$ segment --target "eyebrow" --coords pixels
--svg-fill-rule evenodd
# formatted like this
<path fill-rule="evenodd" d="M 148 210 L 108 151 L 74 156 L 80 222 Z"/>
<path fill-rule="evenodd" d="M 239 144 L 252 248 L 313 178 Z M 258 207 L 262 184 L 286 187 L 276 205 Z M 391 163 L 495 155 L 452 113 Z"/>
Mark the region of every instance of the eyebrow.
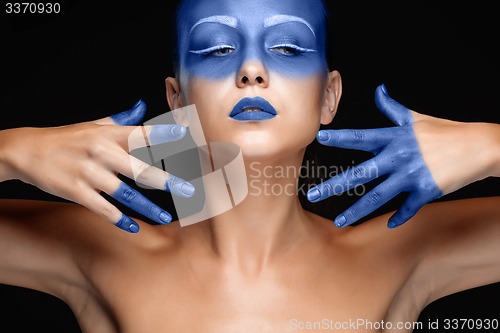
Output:
<path fill-rule="evenodd" d="M 236 18 L 229 16 L 222 15 L 218 15 L 214 16 L 211 16 L 198 20 L 191 28 L 189 32 L 190 35 L 194 29 L 199 25 L 205 23 L 218 23 L 226 25 L 233 28 L 236 28 L 238 23 Z"/>
<path fill-rule="evenodd" d="M 310 29 L 314 36 L 315 38 L 316 36 L 314 29 L 310 23 L 303 19 L 303 18 L 291 15 L 276 15 L 265 19 L 264 23 L 264 27 L 269 27 L 285 23 L 293 22 L 297 22 L 301 23 L 305 25 Z"/>

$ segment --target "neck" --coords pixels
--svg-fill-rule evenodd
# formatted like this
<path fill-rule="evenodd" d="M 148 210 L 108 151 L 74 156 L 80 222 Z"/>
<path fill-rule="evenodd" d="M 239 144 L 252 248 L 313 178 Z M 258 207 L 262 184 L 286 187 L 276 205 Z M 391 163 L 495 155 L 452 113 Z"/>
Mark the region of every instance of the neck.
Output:
<path fill-rule="evenodd" d="M 298 179 L 302 158 L 302 154 L 291 159 L 281 160 L 245 160 L 245 164 L 249 191 L 247 197 L 238 205 L 225 213 L 212 218 L 203 224 L 209 234 L 212 248 L 217 255 L 225 261 L 232 263 L 243 269 L 259 271 L 278 255 L 289 252 L 292 247 L 296 246 L 310 234 L 310 226 L 307 212 L 303 209 L 297 196 L 298 186 Z"/>

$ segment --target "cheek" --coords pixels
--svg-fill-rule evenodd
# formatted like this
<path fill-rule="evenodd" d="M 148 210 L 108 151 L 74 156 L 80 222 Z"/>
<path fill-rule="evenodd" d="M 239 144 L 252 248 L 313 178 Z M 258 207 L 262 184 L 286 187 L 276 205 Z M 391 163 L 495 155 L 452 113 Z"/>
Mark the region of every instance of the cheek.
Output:
<path fill-rule="evenodd" d="M 195 104 L 205 137 L 207 141 L 225 141 L 221 135 L 224 131 L 224 124 L 228 117 L 228 110 L 231 110 L 233 103 L 227 97 L 234 88 L 234 79 L 214 80 L 209 80 L 198 78 L 192 78 L 186 80 L 187 93 L 186 98 L 187 105 Z"/>
<path fill-rule="evenodd" d="M 324 97 L 323 93 L 324 87 L 323 80 L 321 76 L 312 77 L 296 80 L 279 77 L 274 80 L 274 84 L 278 87 L 282 86 L 287 88 L 280 91 L 280 103 L 284 111 L 284 121 L 288 130 L 289 137 L 297 136 L 296 140 L 301 140 L 302 144 L 308 144 L 314 140 L 320 125 L 321 109 Z M 296 134 L 301 132 L 301 136 Z"/>

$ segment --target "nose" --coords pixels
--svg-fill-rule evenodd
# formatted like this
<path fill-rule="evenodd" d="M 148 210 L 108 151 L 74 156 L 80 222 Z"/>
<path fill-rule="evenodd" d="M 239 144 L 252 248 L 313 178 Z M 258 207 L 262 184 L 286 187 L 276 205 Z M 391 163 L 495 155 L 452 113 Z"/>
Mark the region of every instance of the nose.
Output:
<path fill-rule="evenodd" d="M 258 86 L 262 88 L 268 87 L 269 83 L 269 78 L 267 70 L 262 62 L 254 60 L 249 60 L 244 62 L 240 69 L 236 78 L 236 84 L 239 88 L 243 88 L 249 86 Z"/>

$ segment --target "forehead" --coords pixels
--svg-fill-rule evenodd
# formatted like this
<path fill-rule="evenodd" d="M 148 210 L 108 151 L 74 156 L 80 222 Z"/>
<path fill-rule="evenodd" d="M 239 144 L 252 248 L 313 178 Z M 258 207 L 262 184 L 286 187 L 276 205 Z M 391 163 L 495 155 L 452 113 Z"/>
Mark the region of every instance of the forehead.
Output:
<path fill-rule="evenodd" d="M 238 21 L 247 24 L 252 24 L 261 25 L 267 17 L 278 15 L 287 15 L 299 17 L 305 20 L 316 30 L 324 30 L 325 11 L 321 0 L 217 0 L 184 0 L 180 6 L 177 16 L 179 32 L 184 32 L 200 20 L 206 17 L 222 15 L 236 18 Z"/>

